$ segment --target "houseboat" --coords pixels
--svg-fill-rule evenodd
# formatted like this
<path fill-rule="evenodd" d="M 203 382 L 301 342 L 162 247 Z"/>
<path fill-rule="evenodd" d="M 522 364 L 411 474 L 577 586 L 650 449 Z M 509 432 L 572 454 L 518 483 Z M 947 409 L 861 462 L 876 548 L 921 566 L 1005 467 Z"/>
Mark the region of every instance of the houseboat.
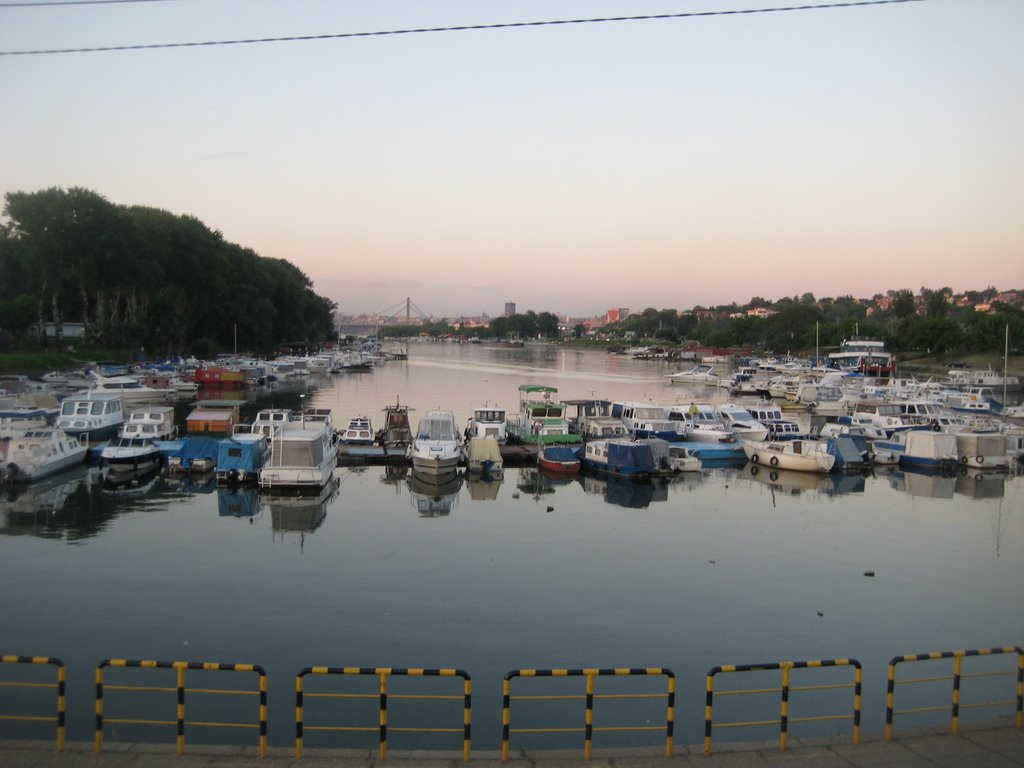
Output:
<path fill-rule="evenodd" d="M 309 409 L 296 413 L 288 409 L 265 409 L 259 411 L 252 424 L 251 431 L 267 436 L 272 450 L 269 459 L 259 472 L 259 487 L 266 491 L 302 491 L 319 492 L 330 482 L 337 459 L 337 434 L 334 429 L 329 409 Z"/>
<path fill-rule="evenodd" d="M 828 473 L 833 467 L 836 461 L 836 456 L 829 452 L 826 444 L 821 442 L 799 439 L 778 441 L 745 441 L 741 444 L 751 464 L 763 464 L 772 468 L 809 472 Z"/>
<path fill-rule="evenodd" d="M 174 423 L 174 409 L 169 406 L 152 406 L 131 413 L 119 432 L 118 436 L 101 450 L 101 464 L 108 474 L 129 471 L 139 472 L 159 466 L 161 459 L 161 450 L 158 442 L 171 440 L 177 432 Z"/>

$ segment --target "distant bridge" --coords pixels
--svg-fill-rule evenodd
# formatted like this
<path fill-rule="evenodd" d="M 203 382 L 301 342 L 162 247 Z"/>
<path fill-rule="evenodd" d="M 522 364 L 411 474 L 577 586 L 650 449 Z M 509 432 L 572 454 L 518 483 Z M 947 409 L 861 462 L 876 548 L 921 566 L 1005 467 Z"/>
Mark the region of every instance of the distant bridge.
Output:
<path fill-rule="evenodd" d="M 429 316 L 407 297 L 402 301 L 375 313 L 381 320 L 377 323 L 340 323 L 338 327 L 339 333 L 360 336 L 374 335 L 381 325 L 392 325 L 411 324 L 414 316 L 424 321 L 429 321 Z"/>

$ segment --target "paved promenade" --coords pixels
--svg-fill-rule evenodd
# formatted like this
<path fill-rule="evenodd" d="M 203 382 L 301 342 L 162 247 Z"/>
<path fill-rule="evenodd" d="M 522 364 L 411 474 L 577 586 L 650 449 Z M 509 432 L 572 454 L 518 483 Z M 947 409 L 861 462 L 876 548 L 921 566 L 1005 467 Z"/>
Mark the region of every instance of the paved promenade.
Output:
<path fill-rule="evenodd" d="M 959 736 L 922 730 L 899 735 L 891 742 L 869 739 L 854 747 L 849 741 L 790 739 L 788 750 L 781 752 L 776 743 L 715 744 L 713 756 L 704 757 L 702 745 L 680 746 L 671 760 L 648 749 L 597 753 L 591 761 L 583 760 L 582 751 L 568 752 L 541 751 L 528 753 L 514 751 L 509 762 L 502 763 L 499 752 L 474 752 L 471 765 L 480 768 L 688 768 L 897 768 L 1005 768 L 1024 765 L 1024 731 L 1014 728 L 1011 720 L 986 726 L 963 727 Z M 363 750 L 328 751 L 307 749 L 301 761 L 295 758 L 293 749 L 272 748 L 263 760 L 252 748 L 220 748 L 193 746 L 182 756 L 175 755 L 173 745 L 131 745 L 108 743 L 103 754 L 95 754 L 91 743 L 76 742 L 68 744 L 64 753 L 56 753 L 53 743 L 10 741 L 0 741 L 0 764 L 5 768 L 43 768 L 89 766 L 100 768 L 281 768 L 285 766 L 313 768 L 459 768 L 464 765 L 460 754 L 436 751 L 418 752 L 391 752 L 387 761 L 378 761 L 376 753 Z"/>

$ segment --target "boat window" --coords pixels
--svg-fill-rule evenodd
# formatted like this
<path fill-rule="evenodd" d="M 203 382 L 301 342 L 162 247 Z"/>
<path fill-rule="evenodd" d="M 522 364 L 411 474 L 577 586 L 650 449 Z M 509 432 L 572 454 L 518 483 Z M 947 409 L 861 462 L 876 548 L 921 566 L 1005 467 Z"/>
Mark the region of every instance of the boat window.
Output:
<path fill-rule="evenodd" d="M 92 415 L 102 415 L 104 407 L 104 402 L 92 402 L 91 412 Z"/>

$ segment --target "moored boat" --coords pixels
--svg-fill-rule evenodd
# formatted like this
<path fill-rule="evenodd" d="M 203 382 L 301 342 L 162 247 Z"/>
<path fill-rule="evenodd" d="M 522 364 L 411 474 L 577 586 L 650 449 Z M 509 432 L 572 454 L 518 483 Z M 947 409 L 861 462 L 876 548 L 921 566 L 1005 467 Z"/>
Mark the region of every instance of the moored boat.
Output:
<path fill-rule="evenodd" d="M 799 471 L 829 473 L 835 463 L 836 457 L 828 451 L 826 444 L 802 439 L 779 441 L 744 441 L 742 445 L 748 459 L 754 464 L 764 464 L 771 467 Z"/>
<path fill-rule="evenodd" d="M 266 435 L 271 445 L 270 457 L 259 473 L 259 486 L 266 491 L 282 490 L 319 491 L 331 480 L 336 462 L 337 441 L 329 409 L 308 409 L 297 414 L 287 409 L 265 409 L 259 411 L 252 424 L 252 431 Z"/>
<path fill-rule="evenodd" d="M 520 401 L 518 416 L 508 424 L 508 437 L 522 443 L 545 444 L 569 444 L 581 442 L 581 435 L 570 432 L 566 411 L 567 405 L 557 399 L 558 388 L 542 385 L 521 385 L 519 389 Z"/>
<path fill-rule="evenodd" d="M 553 473 L 570 474 L 579 472 L 581 467 L 581 461 L 578 454 L 579 449 L 568 446 L 546 446 L 539 451 L 538 458 L 538 463 L 541 468 Z"/>
<path fill-rule="evenodd" d="M 100 441 L 112 438 L 117 434 L 125 420 L 122 397 L 116 393 L 99 393 L 88 391 L 81 394 L 67 397 L 62 401 L 60 414 L 56 426 L 69 435 L 85 441 Z"/>
<path fill-rule="evenodd" d="M 375 434 L 369 417 L 364 415 L 361 415 L 350 418 L 346 427 L 341 433 L 340 440 L 342 445 L 372 445 L 375 441 Z"/>
<path fill-rule="evenodd" d="M 486 405 L 475 408 L 466 428 L 465 435 L 467 441 L 477 438 L 492 438 L 500 444 L 504 444 L 507 439 L 507 414 L 505 409 L 495 406 Z"/>
<path fill-rule="evenodd" d="M 76 438 L 57 428 L 32 429 L 0 441 L 0 478 L 14 482 L 34 482 L 84 462 L 88 448 Z"/>
<path fill-rule="evenodd" d="M 171 440 L 176 432 L 174 421 L 174 409 L 169 406 L 153 406 L 132 412 L 122 427 L 117 437 L 101 450 L 101 465 L 108 474 L 130 471 L 141 472 L 158 466 L 161 462 L 161 451 L 158 442 Z"/>
<path fill-rule="evenodd" d="M 408 455 L 411 460 L 413 472 L 434 477 L 444 477 L 456 474 L 463 457 L 463 447 L 456 425 L 454 413 L 449 410 L 437 409 L 425 412 L 418 425 L 417 431 L 408 450 Z"/>

